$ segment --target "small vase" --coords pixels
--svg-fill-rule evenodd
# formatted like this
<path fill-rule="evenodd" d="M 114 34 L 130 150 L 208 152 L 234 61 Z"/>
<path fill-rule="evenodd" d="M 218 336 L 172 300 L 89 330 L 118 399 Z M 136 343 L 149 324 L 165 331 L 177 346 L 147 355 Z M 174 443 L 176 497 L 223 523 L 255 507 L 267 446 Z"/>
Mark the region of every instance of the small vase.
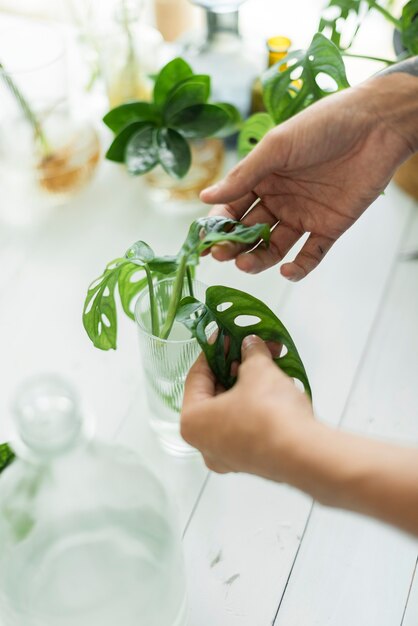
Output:
<path fill-rule="evenodd" d="M 399 167 L 394 176 L 393 179 L 400 188 L 418 201 L 418 154 L 415 154 L 408 159 Z"/>
<path fill-rule="evenodd" d="M 0 205 L 0 215 L 5 221 L 15 224 L 29 223 L 43 216 L 53 206 L 61 204 L 88 183 L 94 173 L 100 157 L 100 147 L 97 133 L 88 122 L 75 118 L 70 111 L 66 75 L 66 56 L 61 39 L 53 29 L 45 26 L 32 26 L 30 32 L 10 29 L 0 42 L 0 58 L 4 66 L 0 71 L 0 100 L 2 104 L 0 120 L 0 183 L 2 190 L 2 201 Z M 22 57 L 21 50 L 31 50 L 31 54 Z"/>
<path fill-rule="evenodd" d="M 225 151 L 223 142 L 219 139 L 213 138 L 195 140 L 191 143 L 192 161 L 191 168 L 185 177 L 179 180 L 172 177 L 165 172 L 162 167 L 158 166 L 144 176 L 151 198 L 159 209 L 164 211 L 182 213 L 192 212 L 202 207 L 198 201 L 200 192 L 206 187 L 214 183 L 221 175 L 223 170 L 224 156 Z"/>
<path fill-rule="evenodd" d="M 138 298 L 135 309 L 135 317 L 137 324 L 142 362 L 145 376 L 145 389 L 151 414 L 150 419 L 150 424 L 163 447 L 170 453 L 182 456 L 197 452 L 181 438 L 179 417 L 183 398 L 185 380 L 190 369 L 200 352 L 200 346 L 190 333 L 182 324 L 175 322 L 169 338 L 165 340 L 151 334 L 150 298 L 148 290 L 144 290 Z M 160 322 L 164 319 L 173 289 L 174 279 L 169 278 L 155 284 L 155 296 L 158 308 L 158 314 Z M 202 300 L 205 298 L 206 286 L 197 281 L 193 281 L 193 290 L 196 297 Z M 188 287 L 185 281 L 183 295 L 189 294 Z"/>

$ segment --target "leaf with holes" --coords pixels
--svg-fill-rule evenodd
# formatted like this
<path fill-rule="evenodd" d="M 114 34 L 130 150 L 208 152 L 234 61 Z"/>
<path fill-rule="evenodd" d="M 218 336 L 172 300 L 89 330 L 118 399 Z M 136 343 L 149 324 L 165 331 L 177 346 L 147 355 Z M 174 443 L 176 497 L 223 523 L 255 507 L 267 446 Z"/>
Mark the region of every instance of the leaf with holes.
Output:
<path fill-rule="evenodd" d="M 238 152 L 240 157 L 245 157 L 265 135 L 270 130 L 275 127 L 275 123 L 272 117 L 267 113 L 256 113 L 248 118 L 245 122 L 239 136 L 238 143 Z"/>
<path fill-rule="evenodd" d="M 401 37 L 404 47 L 408 50 L 411 55 L 418 55 L 418 0 L 410 0 L 403 8 L 400 23 Z"/>
<path fill-rule="evenodd" d="M 147 287 L 148 281 L 143 269 L 138 265 L 130 263 L 127 263 L 121 267 L 118 278 L 118 285 L 119 293 L 123 310 L 127 316 L 134 320 L 134 305 L 137 297 L 141 291 Z"/>
<path fill-rule="evenodd" d="M 185 297 L 180 303 L 177 313 L 176 319 L 187 327 L 199 343 L 218 381 L 228 389 L 235 383 L 236 378 L 231 375 L 231 366 L 234 361 L 240 361 L 242 340 L 248 335 L 255 334 L 265 341 L 279 343 L 287 348 L 286 354 L 274 359 L 276 363 L 287 375 L 300 381 L 303 385 L 306 393 L 311 397 L 311 389 L 305 369 L 296 347 L 288 331 L 276 315 L 262 302 L 251 295 L 229 287 L 213 286 L 207 289 L 205 305 L 192 297 Z M 214 343 L 209 341 L 211 326 L 216 326 L 218 330 Z M 225 352 L 225 338 L 229 339 L 229 350 Z"/>
<path fill-rule="evenodd" d="M 277 124 L 283 122 L 306 108 L 314 102 L 330 94 L 343 89 L 349 87 L 341 54 L 335 45 L 320 33 L 316 33 L 308 50 L 298 50 L 290 53 L 282 60 L 267 70 L 262 76 L 263 96 L 268 112 Z M 325 89 L 318 84 L 318 78 L 324 77 L 329 79 L 334 88 Z"/>
<path fill-rule="evenodd" d="M 119 273 L 123 265 L 129 262 L 125 259 L 120 258 L 108 264 L 103 274 L 91 284 L 88 290 L 83 311 L 83 324 L 86 331 L 94 346 L 103 350 L 116 349 L 117 325 L 117 319 L 115 299 L 115 291 L 118 281 Z"/>
<path fill-rule="evenodd" d="M 12 463 L 15 458 L 15 454 L 7 443 L 2 443 L 0 446 L 0 474 L 4 470 Z"/>
<path fill-rule="evenodd" d="M 370 8 L 367 1 L 363 0 L 330 0 L 323 12 L 319 24 L 318 31 L 322 33 L 327 33 L 328 37 L 337 47 L 341 49 L 341 42 L 342 38 L 347 39 L 344 43 L 343 49 L 347 50 L 352 44 L 357 34 L 363 20 Z"/>
<path fill-rule="evenodd" d="M 261 241 L 268 245 L 270 237 L 270 227 L 266 224 L 257 224 L 250 226 L 246 225 L 239 221 L 224 217 L 218 216 L 199 218 L 192 222 L 188 234 L 180 252 L 180 256 L 187 256 L 190 264 L 197 264 L 202 253 L 216 244 L 225 241 L 248 244 L 248 245 L 255 244 Z"/>

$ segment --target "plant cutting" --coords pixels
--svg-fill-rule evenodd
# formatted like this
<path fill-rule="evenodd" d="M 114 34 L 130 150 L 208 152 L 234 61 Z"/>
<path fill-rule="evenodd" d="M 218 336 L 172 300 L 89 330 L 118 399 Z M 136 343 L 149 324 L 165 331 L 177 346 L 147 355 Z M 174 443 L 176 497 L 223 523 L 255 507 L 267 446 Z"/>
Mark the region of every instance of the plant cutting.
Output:
<path fill-rule="evenodd" d="M 159 164 L 167 174 L 176 179 L 184 178 L 191 167 L 191 141 L 210 137 L 224 137 L 237 131 L 241 121 L 239 113 L 232 105 L 225 103 L 210 103 L 210 76 L 194 74 L 190 66 L 182 58 L 176 58 L 163 67 L 156 78 L 151 102 L 135 101 L 118 106 L 105 115 L 104 122 L 117 135 L 106 153 L 106 159 L 124 164 L 131 175 L 144 175 Z"/>
<path fill-rule="evenodd" d="M 66 193 L 76 189 L 89 179 L 99 160 L 99 149 L 98 140 L 94 132 L 90 131 L 92 138 L 90 151 L 86 149 L 88 145 L 86 139 L 89 135 L 84 132 L 81 142 L 82 151 L 73 138 L 66 144 L 55 148 L 51 139 L 51 132 L 47 132 L 45 128 L 48 115 L 54 116 L 53 106 L 43 117 L 36 111 L 14 79 L 0 61 L 0 78 L 15 102 L 22 115 L 24 122 L 31 128 L 32 134 L 29 151 L 34 160 L 34 168 L 37 181 L 42 189 L 52 194 Z"/>
<path fill-rule="evenodd" d="M 124 256 L 116 259 L 107 265 L 102 275 L 90 285 L 86 297 L 83 314 L 83 323 L 86 331 L 95 346 L 103 350 L 116 349 L 117 333 L 116 287 L 119 293 L 123 311 L 134 320 L 133 306 L 140 293 L 146 289 L 149 297 L 152 335 L 164 341 L 168 339 L 176 321 L 182 323 L 199 344 L 219 382 L 228 389 L 235 383 L 235 377 L 231 372 L 232 363 L 240 360 L 241 344 L 245 336 L 255 333 L 264 340 L 282 344 L 287 352 L 275 358 L 277 365 L 290 376 L 300 381 L 309 397 L 311 391 L 305 368 L 290 334 L 279 319 L 264 303 L 247 293 L 226 286 L 214 286 L 207 288 L 205 302 L 196 299 L 193 288 L 193 276 L 201 255 L 215 244 L 227 241 L 250 245 L 268 245 L 271 230 L 267 224 L 247 225 L 221 216 L 196 219 L 191 225 L 187 236 L 178 254 L 174 256 L 157 256 L 147 244 L 141 241 L 130 247 Z M 161 317 L 154 289 L 162 278 L 171 278 L 173 283 L 172 292 Z"/>
<path fill-rule="evenodd" d="M 397 61 L 418 54 L 418 5 L 418 0 L 411 0 L 404 5 L 400 18 L 396 18 L 390 11 L 386 4 L 372 0 L 330 0 L 320 20 L 318 31 L 307 49 L 293 51 L 265 72 L 261 78 L 263 89 L 263 98 L 266 109 L 266 113 L 256 113 L 244 122 L 239 138 L 238 149 L 240 156 L 247 155 L 270 129 L 292 117 L 323 97 L 349 87 L 343 57 L 366 59 L 391 65 Z M 349 51 L 364 20 L 365 15 L 370 11 L 377 11 L 393 25 L 402 45 L 402 49 L 397 59 L 392 60 L 370 55 L 353 54 Z M 345 37 L 348 26 L 350 30 L 349 36 Z"/>

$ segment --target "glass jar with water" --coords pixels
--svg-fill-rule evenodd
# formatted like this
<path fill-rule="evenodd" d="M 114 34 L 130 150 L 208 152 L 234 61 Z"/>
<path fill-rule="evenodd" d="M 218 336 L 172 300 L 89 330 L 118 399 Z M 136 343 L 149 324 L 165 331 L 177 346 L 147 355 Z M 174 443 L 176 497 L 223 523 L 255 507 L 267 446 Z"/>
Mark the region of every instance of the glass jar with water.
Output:
<path fill-rule="evenodd" d="M 21 443 L 15 447 L 19 457 L 2 474 L 0 480 L 0 623 L 4 626 L 116 626 L 186 626 L 186 612 L 185 585 L 180 535 L 177 530 L 172 509 L 164 489 L 155 476 L 140 463 L 133 452 L 92 440 L 83 435 L 80 405 L 73 390 L 61 379 L 50 377 L 32 380 L 21 389 L 15 404 L 15 412 Z"/>

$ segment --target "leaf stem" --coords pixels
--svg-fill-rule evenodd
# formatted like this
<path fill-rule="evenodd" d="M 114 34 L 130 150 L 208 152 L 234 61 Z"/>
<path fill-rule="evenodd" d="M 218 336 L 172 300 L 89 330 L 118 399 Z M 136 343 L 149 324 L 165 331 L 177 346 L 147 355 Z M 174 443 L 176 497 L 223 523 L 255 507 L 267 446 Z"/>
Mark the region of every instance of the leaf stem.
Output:
<path fill-rule="evenodd" d="M 33 128 L 35 139 L 39 141 L 42 151 L 46 157 L 51 151 L 51 149 L 45 135 L 40 122 L 22 93 L 15 83 L 11 76 L 7 72 L 0 61 L 0 75 L 10 92 L 17 102 L 27 120 Z"/>
<path fill-rule="evenodd" d="M 187 266 L 186 269 L 187 280 L 189 292 L 190 297 L 194 297 L 193 281 L 192 277 L 191 270 L 190 266 Z"/>
<path fill-rule="evenodd" d="M 187 269 L 187 255 L 182 255 L 176 274 L 176 276 L 173 287 L 173 292 L 168 307 L 167 316 L 162 328 L 160 336 L 163 339 L 167 339 L 171 331 L 174 322 L 178 307 L 182 294 L 185 276 Z"/>
<path fill-rule="evenodd" d="M 390 60 L 385 58 L 373 56 L 350 53 L 349 53 L 342 51 L 342 55 L 346 57 L 370 60 L 378 62 L 382 62 L 388 65 L 393 65 L 398 61 L 394 60 Z"/>
<path fill-rule="evenodd" d="M 397 28 L 400 28 L 400 20 L 396 19 L 389 11 L 379 4 L 374 0 L 366 0 L 369 6 L 369 7 L 374 9 L 380 13 L 390 22 Z"/>
<path fill-rule="evenodd" d="M 151 321 L 152 334 L 155 336 L 159 336 L 159 320 L 158 309 L 155 294 L 154 286 L 151 272 L 148 266 L 148 264 L 144 264 L 144 267 L 146 274 L 148 286 L 150 303 Z"/>

